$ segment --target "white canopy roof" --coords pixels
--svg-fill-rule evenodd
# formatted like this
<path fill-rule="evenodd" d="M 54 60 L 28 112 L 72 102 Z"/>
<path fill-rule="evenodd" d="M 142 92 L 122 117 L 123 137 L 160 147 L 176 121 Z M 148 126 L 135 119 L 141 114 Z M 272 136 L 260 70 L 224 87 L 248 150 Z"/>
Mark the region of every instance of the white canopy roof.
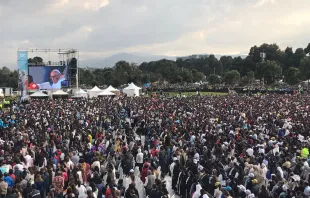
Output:
<path fill-rule="evenodd" d="M 87 92 L 81 89 L 78 90 L 74 93 L 83 94 L 87 93 Z"/>
<path fill-rule="evenodd" d="M 48 95 L 41 92 L 42 91 L 38 91 L 30 95 L 30 97 L 48 97 Z"/>
<path fill-rule="evenodd" d="M 110 85 L 109 87 L 105 89 L 105 90 L 113 92 L 113 91 L 117 92 L 115 91 L 119 91 L 119 90 Z"/>
<path fill-rule="evenodd" d="M 123 89 L 127 90 L 140 90 L 141 88 L 136 86 L 134 83 L 132 83 L 128 85 L 129 86 Z"/>
<path fill-rule="evenodd" d="M 107 96 L 116 95 L 116 94 L 107 90 L 105 90 L 99 94 L 97 95 L 100 96 Z"/>
<path fill-rule="evenodd" d="M 68 93 L 67 93 L 62 90 L 59 90 L 55 92 L 51 95 L 68 95 Z"/>
<path fill-rule="evenodd" d="M 88 91 L 103 91 L 101 89 L 96 86 L 90 90 Z"/>

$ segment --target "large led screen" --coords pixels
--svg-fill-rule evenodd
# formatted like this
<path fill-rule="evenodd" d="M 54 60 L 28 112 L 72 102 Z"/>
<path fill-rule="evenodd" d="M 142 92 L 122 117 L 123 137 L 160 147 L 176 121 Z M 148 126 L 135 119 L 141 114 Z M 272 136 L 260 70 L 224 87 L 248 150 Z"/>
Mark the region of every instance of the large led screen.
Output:
<path fill-rule="evenodd" d="M 69 86 L 68 81 L 67 66 L 30 66 L 29 64 L 28 83 L 28 88 L 31 90 L 42 89 L 47 90 L 54 89 L 58 89 L 65 88 Z"/>

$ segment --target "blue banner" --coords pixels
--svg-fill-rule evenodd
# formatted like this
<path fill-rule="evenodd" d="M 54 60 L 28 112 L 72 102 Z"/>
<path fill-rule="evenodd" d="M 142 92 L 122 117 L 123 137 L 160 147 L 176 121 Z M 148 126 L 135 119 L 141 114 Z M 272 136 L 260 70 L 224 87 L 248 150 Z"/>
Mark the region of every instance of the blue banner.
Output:
<path fill-rule="evenodd" d="M 17 56 L 19 57 L 17 58 L 18 64 L 18 71 L 19 75 L 18 84 L 18 90 L 20 91 L 21 95 L 21 99 L 24 99 L 28 97 L 28 60 L 28 52 L 26 51 L 18 51 Z"/>

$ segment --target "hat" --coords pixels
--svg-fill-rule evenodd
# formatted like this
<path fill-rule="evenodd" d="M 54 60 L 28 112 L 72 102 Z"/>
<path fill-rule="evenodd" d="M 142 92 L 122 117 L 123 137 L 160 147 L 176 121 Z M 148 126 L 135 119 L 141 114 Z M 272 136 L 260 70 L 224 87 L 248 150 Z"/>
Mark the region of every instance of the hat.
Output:
<path fill-rule="evenodd" d="M 92 191 L 92 187 L 89 186 L 87 187 L 86 188 L 87 191 Z"/>
<path fill-rule="evenodd" d="M 229 186 L 226 186 L 225 189 L 227 191 L 231 191 L 233 189 Z"/>
<path fill-rule="evenodd" d="M 282 166 L 288 168 L 292 167 L 291 166 L 291 162 L 290 161 L 286 161 Z"/>
<path fill-rule="evenodd" d="M 216 182 L 215 185 L 215 186 L 219 186 L 220 184 L 220 182 Z"/>
<path fill-rule="evenodd" d="M 259 182 L 255 179 L 253 179 L 252 182 L 253 184 L 257 184 Z"/>
<path fill-rule="evenodd" d="M 243 192 L 247 191 L 246 190 L 246 187 L 242 185 L 238 185 L 237 187 Z"/>
<path fill-rule="evenodd" d="M 310 196 L 310 187 L 309 186 L 305 187 L 304 192 L 304 193 L 306 196 Z"/>
<path fill-rule="evenodd" d="M 255 195 L 253 193 L 249 195 L 248 198 L 255 198 Z"/>
<path fill-rule="evenodd" d="M 248 176 L 251 178 L 254 178 L 256 176 L 252 173 L 251 172 Z"/>
<path fill-rule="evenodd" d="M 173 157 L 173 161 L 177 161 L 178 160 L 177 157 Z"/>
<path fill-rule="evenodd" d="M 134 173 L 134 170 L 132 169 L 128 172 L 133 173 Z"/>

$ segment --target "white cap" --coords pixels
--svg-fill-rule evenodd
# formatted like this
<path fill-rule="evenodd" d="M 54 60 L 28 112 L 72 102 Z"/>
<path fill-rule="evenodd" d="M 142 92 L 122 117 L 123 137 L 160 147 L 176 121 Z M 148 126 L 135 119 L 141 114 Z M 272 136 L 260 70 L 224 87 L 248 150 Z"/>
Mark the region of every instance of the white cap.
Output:
<path fill-rule="evenodd" d="M 134 173 L 134 170 L 132 169 L 128 172 L 133 173 Z"/>
<path fill-rule="evenodd" d="M 246 190 L 246 187 L 242 185 L 238 185 L 237 187 L 243 192 L 247 191 Z"/>
<path fill-rule="evenodd" d="M 304 192 L 304 193 L 306 196 L 310 196 L 310 187 L 309 186 L 305 187 Z"/>

